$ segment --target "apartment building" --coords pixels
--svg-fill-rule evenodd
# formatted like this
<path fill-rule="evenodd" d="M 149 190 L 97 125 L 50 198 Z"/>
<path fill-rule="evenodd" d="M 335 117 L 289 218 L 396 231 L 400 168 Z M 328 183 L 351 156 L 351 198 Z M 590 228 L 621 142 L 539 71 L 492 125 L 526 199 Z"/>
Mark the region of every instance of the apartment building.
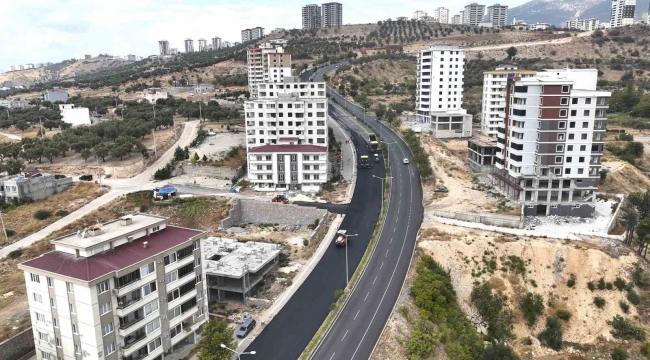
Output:
<path fill-rule="evenodd" d="M 302 7 L 302 29 L 308 30 L 320 28 L 322 20 L 321 17 L 321 7 L 316 4 L 310 4 Z"/>
<path fill-rule="evenodd" d="M 532 31 L 536 31 L 540 30 L 541 31 L 549 29 L 551 26 L 552 25 L 548 23 L 539 22 L 532 24 L 530 24 L 528 26 L 528 30 Z"/>
<path fill-rule="evenodd" d="M 488 7 L 488 22 L 492 23 L 493 26 L 503 27 L 507 25 L 508 11 L 508 6 L 504 5 L 500 5 L 498 3 Z"/>
<path fill-rule="evenodd" d="M 73 104 L 59 104 L 60 113 L 61 117 L 61 121 L 73 126 L 84 125 L 91 125 L 90 113 L 88 108 L 80 107 Z"/>
<path fill-rule="evenodd" d="M 194 42 L 193 40 L 188 38 L 184 41 L 185 49 L 185 53 L 193 53 L 194 51 Z"/>
<path fill-rule="evenodd" d="M 509 77 L 506 89 L 506 117 L 503 125 L 499 126 L 495 164 L 494 181 L 511 199 L 518 201 L 524 206 L 524 216 L 545 216 L 549 215 L 591 217 L 595 210 L 597 184 L 604 147 L 604 137 L 606 130 L 608 102 L 611 92 L 597 90 L 597 69 L 561 69 L 543 71 L 531 78 Z"/>
<path fill-rule="evenodd" d="M 296 77 L 287 77 L 282 84 L 265 82 L 258 85 L 258 98 L 245 103 L 246 138 L 248 162 L 248 180 L 254 184 L 255 191 L 274 191 L 297 190 L 316 193 L 327 180 L 328 172 L 327 152 L 328 142 L 327 114 L 328 108 L 325 83 L 302 82 Z"/>
<path fill-rule="evenodd" d="M 202 231 L 170 226 L 167 218 L 144 214 L 134 214 L 52 240 L 55 250 L 19 265 L 24 274 L 38 360 L 71 359 L 141 360 L 160 359 L 179 359 L 187 355 L 199 338 L 199 329 L 208 320 L 206 290 L 201 261 L 201 240 L 207 236 Z"/>
<path fill-rule="evenodd" d="M 443 7 L 439 7 L 434 10 L 433 17 L 436 22 L 443 24 L 448 24 L 449 22 L 449 10 Z"/>
<path fill-rule="evenodd" d="M 635 14 L 636 0 L 612 0 L 612 4 L 610 22 L 610 27 L 612 28 L 625 26 L 634 24 Z"/>
<path fill-rule="evenodd" d="M 260 27 L 256 27 L 251 29 L 251 40 L 253 40 L 260 39 L 264 37 L 264 28 Z"/>
<path fill-rule="evenodd" d="M 241 31 L 241 39 L 242 43 L 244 43 L 250 41 L 251 41 L 252 38 L 251 29 L 245 29 Z"/>
<path fill-rule="evenodd" d="M 520 70 L 514 65 L 504 64 L 499 66 L 492 71 L 485 71 L 484 76 L 481 123 L 481 133 L 486 136 L 496 138 L 498 133 L 498 128 L 503 125 L 505 116 L 506 100 L 506 89 L 508 78 L 514 76 L 523 79 L 533 77 L 538 73 L 536 71 Z"/>
<path fill-rule="evenodd" d="M 413 15 L 412 19 L 418 21 L 424 21 L 424 19 L 429 17 L 427 13 L 428 12 L 426 12 L 422 10 L 416 10 Z M 396 19 L 399 21 L 400 18 Z"/>
<path fill-rule="evenodd" d="M 321 17 L 322 21 L 321 27 L 334 27 L 343 25 L 342 16 L 342 4 L 335 2 L 331 2 L 329 3 L 325 3 L 321 5 L 322 13 Z"/>
<path fill-rule="evenodd" d="M 574 30 L 587 31 L 595 30 L 599 29 L 600 25 L 600 21 L 594 18 L 586 19 L 581 19 L 577 18 L 579 19 L 574 19 L 566 21 L 565 26 L 566 29 Z"/>
<path fill-rule="evenodd" d="M 257 96 L 257 84 L 264 82 L 282 82 L 285 77 L 291 76 L 291 55 L 285 52 L 281 46 L 272 45 L 267 43 L 255 48 L 249 48 L 247 51 L 248 75 L 248 82 L 249 90 L 252 96 Z"/>
<path fill-rule="evenodd" d="M 159 55 L 162 56 L 170 55 L 170 52 L 169 41 L 165 40 L 162 40 L 158 42 L 159 44 Z"/>
<path fill-rule="evenodd" d="M 214 37 L 210 40 L 212 40 L 212 50 L 217 50 L 221 49 L 222 45 L 221 44 L 221 38 L 219 37 Z"/>
<path fill-rule="evenodd" d="M 429 127 L 432 135 L 438 138 L 471 137 L 471 125 L 472 118 L 462 106 L 463 83 L 465 54 L 463 49 L 456 46 L 433 46 L 419 52 L 417 64 L 416 103 L 417 121 Z"/>
<path fill-rule="evenodd" d="M 201 51 L 206 51 L 207 49 L 207 42 L 204 38 L 200 38 L 198 41 L 198 50 Z"/>
<path fill-rule="evenodd" d="M 458 24 L 456 25 L 462 24 L 462 16 L 460 15 L 454 15 L 451 20 L 451 24 Z"/>
<path fill-rule="evenodd" d="M 464 7 L 464 11 L 461 12 L 462 16 L 462 24 L 477 26 L 482 22 L 483 22 L 483 18 L 485 14 L 485 5 L 481 5 L 477 3 L 472 3 Z"/>

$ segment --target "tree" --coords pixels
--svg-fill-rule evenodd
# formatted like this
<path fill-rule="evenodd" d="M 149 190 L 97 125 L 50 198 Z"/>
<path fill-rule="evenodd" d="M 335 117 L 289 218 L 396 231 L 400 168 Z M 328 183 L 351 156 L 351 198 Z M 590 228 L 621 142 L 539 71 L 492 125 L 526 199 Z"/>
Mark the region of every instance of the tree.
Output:
<path fill-rule="evenodd" d="M 647 252 L 648 241 L 650 240 L 650 217 L 646 217 L 639 221 L 637 227 L 636 231 L 639 244 L 639 248 L 638 253 L 645 257 Z"/>
<path fill-rule="evenodd" d="M 546 345 L 554 350 L 559 351 L 562 347 L 562 341 L 563 334 L 561 328 L 562 325 L 560 320 L 556 317 L 548 317 L 546 320 L 546 326 L 544 330 L 538 335 L 538 338 L 542 344 Z"/>
<path fill-rule="evenodd" d="M 110 150 L 104 143 L 97 145 L 94 149 L 95 156 L 100 159 L 104 162 L 105 162 L 105 157 L 109 155 Z"/>
<path fill-rule="evenodd" d="M 198 162 L 200 158 L 199 157 L 198 153 L 195 152 L 192 157 L 191 159 L 191 163 L 194 165 Z"/>
<path fill-rule="evenodd" d="M 3 167 L 6 172 L 7 170 L 8 175 L 15 175 L 20 173 L 20 172 L 23 168 L 23 161 L 19 160 L 20 159 L 9 158 L 4 162 L 4 166 Z"/>
<path fill-rule="evenodd" d="M 516 48 L 513 46 L 506 50 L 506 52 L 508 56 L 508 60 L 510 60 L 516 56 L 518 52 L 517 48 Z"/>
<path fill-rule="evenodd" d="M 201 332 L 202 337 L 197 346 L 198 360 L 228 360 L 233 354 L 227 349 L 221 347 L 221 343 L 232 349 L 236 348 L 237 345 L 233 339 L 233 329 L 229 327 L 225 321 L 215 319 L 211 319 L 204 326 Z"/>
<path fill-rule="evenodd" d="M 489 344 L 477 360 L 520 360 L 520 357 L 508 346 L 504 344 Z"/>
<path fill-rule="evenodd" d="M 183 150 L 179 146 L 175 149 L 174 154 L 174 160 L 177 161 L 181 161 L 185 159 L 185 154 Z"/>
<path fill-rule="evenodd" d="M 489 283 L 486 282 L 473 288 L 470 299 L 476 307 L 484 322 L 487 326 L 489 340 L 494 341 L 505 341 L 512 338 L 513 322 L 514 317 L 507 305 L 507 298 L 501 293 L 492 294 L 492 289 Z"/>
<path fill-rule="evenodd" d="M 88 149 L 83 149 L 80 154 L 85 163 L 89 157 L 90 159 L 91 153 L 92 152 Z"/>
<path fill-rule="evenodd" d="M 543 299 L 541 295 L 530 292 L 525 294 L 520 303 L 520 307 L 528 326 L 532 327 L 536 322 L 538 316 L 543 314 L 544 308 L 544 303 Z"/>

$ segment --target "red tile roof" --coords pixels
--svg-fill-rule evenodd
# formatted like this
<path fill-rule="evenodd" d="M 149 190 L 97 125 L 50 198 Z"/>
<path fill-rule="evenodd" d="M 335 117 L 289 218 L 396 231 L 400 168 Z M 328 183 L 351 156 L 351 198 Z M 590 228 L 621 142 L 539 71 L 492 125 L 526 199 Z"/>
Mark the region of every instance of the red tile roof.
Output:
<path fill-rule="evenodd" d="M 254 147 L 249 149 L 249 152 L 254 153 L 261 153 L 284 152 L 292 153 L 303 152 L 313 152 L 324 153 L 328 151 L 326 147 L 311 145 L 263 145 L 265 146 Z"/>
<path fill-rule="evenodd" d="M 76 257 L 72 254 L 59 251 L 49 252 L 35 259 L 22 263 L 23 266 L 29 267 L 85 281 L 90 281 L 105 275 L 128 267 L 183 243 L 195 236 L 202 234 L 201 231 L 168 226 L 166 228 L 150 235 L 138 239 L 130 243 L 119 246 L 110 251 L 88 257 Z M 143 247 L 144 241 L 148 242 L 147 247 Z"/>

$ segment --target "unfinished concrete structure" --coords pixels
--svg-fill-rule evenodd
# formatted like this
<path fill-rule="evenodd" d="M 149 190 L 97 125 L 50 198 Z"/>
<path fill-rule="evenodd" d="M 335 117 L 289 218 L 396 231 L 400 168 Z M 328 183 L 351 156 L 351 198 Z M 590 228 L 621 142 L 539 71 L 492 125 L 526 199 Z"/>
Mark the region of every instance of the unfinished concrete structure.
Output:
<path fill-rule="evenodd" d="M 489 173 L 492 168 L 493 170 L 496 153 L 498 149 L 496 142 L 476 138 L 468 140 L 468 164 L 475 173 Z"/>
<path fill-rule="evenodd" d="M 239 242 L 233 239 L 214 237 L 209 237 L 202 242 L 202 249 L 205 256 L 204 261 L 210 302 L 223 301 L 246 302 L 250 293 L 264 278 L 278 262 L 281 248 L 278 244 L 255 242 Z"/>
<path fill-rule="evenodd" d="M 18 202 L 30 199 L 34 201 L 41 200 L 60 192 L 67 190 L 73 183 L 72 178 L 65 176 L 47 174 L 43 174 L 34 169 L 25 169 L 20 175 L 7 177 L 0 179 L 0 199 L 9 202 Z"/>
<path fill-rule="evenodd" d="M 225 229 L 242 224 L 250 223 L 257 224 L 272 224 L 287 225 L 308 226 L 324 220 L 328 212 L 327 210 L 315 208 L 298 206 L 299 205 L 265 202 L 249 199 L 236 199 L 229 213 L 229 217 L 221 221 L 221 228 Z"/>

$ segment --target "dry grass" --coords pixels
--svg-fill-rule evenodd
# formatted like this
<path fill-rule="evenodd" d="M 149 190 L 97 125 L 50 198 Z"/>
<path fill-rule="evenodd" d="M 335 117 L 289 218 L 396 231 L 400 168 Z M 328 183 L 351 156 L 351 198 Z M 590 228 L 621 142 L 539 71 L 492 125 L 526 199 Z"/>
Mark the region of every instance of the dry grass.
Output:
<path fill-rule="evenodd" d="M 245 163 L 246 159 L 246 151 L 243 147 L 239 147 L 237 151 L 236 155 L 225 158 L 214 162 L 213 165 L 216 166 L 224 166 L 228 167 L 232 169 L 237 169 Z"/>

